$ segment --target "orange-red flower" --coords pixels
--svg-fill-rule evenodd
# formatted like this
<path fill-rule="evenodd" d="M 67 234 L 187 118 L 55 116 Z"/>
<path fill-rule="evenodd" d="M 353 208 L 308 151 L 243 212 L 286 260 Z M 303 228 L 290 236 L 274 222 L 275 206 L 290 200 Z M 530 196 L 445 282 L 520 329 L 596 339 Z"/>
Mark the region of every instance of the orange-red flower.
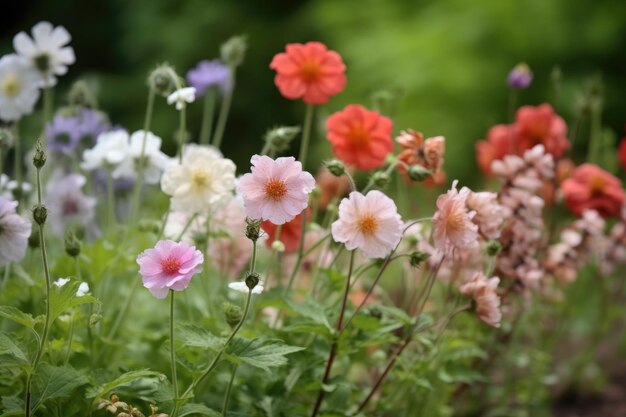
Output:
<path fill-rule="evenodd" d="M 481 170 L 486 174 L 490 175 L 492 174 L 491 165 L 493 161 L 502 159 L 505 155 L 513 153 L 513 126 L 500 124 L 489 129 L 486 140 L 482 140 L 476 143 L 477 162 Z"/>
<path fill-rule="evenodd" d="M 626 199 L 626 194 L 624 191 L 620 180 L 594 164 L 586 163 L 575 169 L 570 177 L 561 184 L 561 192 L 564 198 L 566 204 L 576 215 L 581 216 L 585 210 L 596 210 L 601 216 L 605 217 L 618 216 L 622 206 Z"/>
<path fill-rule="evenodd" d="M 350 183 L 348 177 L 344 175 L 338 177 L 333 174 L 326 168 L 321 168 L 318 172 L 315 179 L 320 192 L 317 202 L 318 206 L 321 210 L 325 210 L 330 202 L 334 199 L 342 197 L 346 195 L 350 187 Z"/>
<path fill-rule="evenodd" d="M 302 228 L 302 218 L 304 214 L 309 220 L 311 215 L 311 210 L 308 208 L 298 215 L 292 220 L 286 223 L 282 224 L 280 234 L 277 239 L 285 245 L 285 253 L 290 253 L 298 251 Z M 261 229 L 267 233 L 268 237 L 266 244 L 270 249 L 276 237 L 277 226 L 268 220 L 261 222 Z"/>
<path fill-rule="evenodd" d="M 322 104 L 327 102 L 331 96 L 339 94 L 346 86 L 345 66 L 340 55 L 336 51 L 328 50 L 325 45 L 319 42 L 309 42 L 304 44 L 287 44 L 285 53 L 279 53 L 274 56 L 270 64 L 270 68 L 276 71 L 275 83 L 281 93 L 285 98 L 292 99 L 302 98 L 307 104 Z"/>
<path fill-rule="evenodd" d="M 370 111 L 359 105 L 349 105 L 342 110 L 333 114 L 326 120 L 327 139 L 332 143 L 332 151 L 340 160 L 361 170 L 369 170 L 381 167 L 384 163 L 387 155 L 394 149 L 391 137 L 393 124 L 390 119 L 374 111 Z"/>
<path fill-rule="evenodd" d="M 570 144 L 566 136 L 567 131 L 567 127 L 563 119 L 555 113 L 551 105 L 547 104 L 543 104 L 538 106 L 524 106 L 519 109 L 516 114 L 515 133 L 515 145 L 519 155 L 538 144 L 543 144 L 547 153 L 549 153 L 556 159 L 562 156 L 565 151 L 569 149 Z"/>
<path fill-rule="evenodd" d="M 444 184 L 447 178 L 442 169 L 445 151 L 445 138 L 441 136 L 425 139 L 422 133 L 409 129 L 403 132 L 396 138 L 396 142 L 400 145 L 401 150 L 398 156 L 399 161 L 398 168 L 407 181 L 411 181 L 408 175 L 408 169 L 415 165 L 420 165 L 433 173 L 433 175 L 421 183 L 425 185 L 439 185 Z"/>

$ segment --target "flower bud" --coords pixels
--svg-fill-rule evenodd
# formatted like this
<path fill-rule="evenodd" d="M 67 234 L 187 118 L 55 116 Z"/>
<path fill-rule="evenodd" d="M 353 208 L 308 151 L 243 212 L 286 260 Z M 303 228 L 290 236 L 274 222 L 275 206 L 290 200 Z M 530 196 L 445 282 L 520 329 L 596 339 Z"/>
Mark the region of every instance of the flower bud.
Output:
<path fill-rule="evenodd" d="M 280 153 L 286 151 L 289 147 L 292 140 L 300 133 L 301 129 L 299 126 L 283 126 L 272 129 L 265 134 L 264 140 L 268 145 L 273 152 Z"/>
<path fill-rule="evenodd" d="M 247 36 L 234 36 L 229 39 L 224 43 L 220 46 L 220 52 L 221 60 L 225 63 L 233 68 L 238 66 L 242 63 L 244 59 L 247 46 Z"/>
<path fill-rule="evenodd" d="M 94 327 L 96 324 L 100 322 L 103 317 L 101 314 L 100 314 L 95 313 L 90 315 L 88 325 L 90 327 Z"/>
<path fill-rule="evenodd" d="M 80 254 L 81 248 L 81 243 L 76 236 L 71 230 L 67 230 L 64 241 L 65 250 L 68 255 L 72 257 L 76 257 Z"/>
<path fill-rule="evenodd" d="M 423 252 L 413 252 L 410 256 L 410 265 L 415 268 L 420 268 L 422 263 L 427 260 L 430 256 L 430 254 Z"/>
<path fill-rule="evenodd" d="M 418 164 L 411 166 L 408 171 L 408 175 L 411 180 L 416 181 L 423 181 L 432 176 L 432 172 L 424 167 Z"/>
<path fill-rule="evenodd" d="M 510 72 L 507 78 L 507 83 L 510 88 L 515 89 L 525 89 L 529 87 L 533 79 L 533 74 L 532 72 L 526 63 L 520 63 L 513 68 Z"/>
<path fill-rule="evenodd" d="M 46 207 L 43 205 L 36 205 L 33 209 L 33 217 L 36 223 L 40 225 L 44 225 L 46 221 L 48 212 Z"/>
<path fill-rule="evenodd" d="M 230 327 L 233 328 L 238 325 L 241 321 L 243 317 L 243 312 L 240 307 L 230 303 L 223 303 L 222 306 L 225 318 Z"/>
<path fill-rule="evenodd" d="M 255 272 L 248 272 L 248 273 L 245 280 L 246 286 L 251 290 L 255 288 L 259 282 L 260 280 L 259 274 Z"/>
<path fill-rule="evenodd" d="M 176 74 L 172 67 L 165 63 L 160 65 L 154 70 L 153 70 L 149 76 L 148 82 L 150 87 L 158 94 L 162 96 L 166 97 L 172 93 L 176 88 L 176 80 L 172 78 Z"/>
<path fill-rule="evenodd" d="M 71 106 L 82 107 L 96 107 L 96 100 L 94 92 L 91 89 L 86 81 L 82 80 L 77 80 L 72 86 L 68 94 L 68 100 Z"/>
<path fill-rule="evenodd" d="M 246 218 L 246 222 L 247 224 L 245 234 L 247 238 L 254 242 L 256 242 L 258 239 L 260 235 L 260 228 L 261 220 L 257 220 Z"/>
<path fill-rule="evenodd" d="M 370 179 L 371 182 L 378 188 L 382 188 L 386 187 L 390 180 L 390 179 L 389 175 L 385 172 L 381 171 L 376 171 L 378 172 L 373 173 Z"/>
<path fill-rule="evenodd" d="M 489 256 L 495 256 L 499 253 L 502 248 L 502 246 L 500 242 L 496 240 L 491 240 L 487 243 L 486 247 L 486 251 Z"/>
<path fill-rule="evenodd" d="M 324 163 L 325 167 L 335 176 L 338 177 L 342 176 L 346 173 L 346 169 L 344 164 L 341 161 L 334 159 Z"/>
<path fill-rule="evenodd" d="M 36 146 L 33 158 L 33 165 L 38 169 L 44 166 L 46 162 L 47 158 L 42 142 L 38 139 Z"/>
<path fill-rule="evenodd" d="M 12 133 L 9 129 L 5 128 L 0 128 L 0 150 L 5 150 L 9 149 L 13 146 L 14 142 L 14 138 Z"/>
<path fill-rule="evenodd" d="M 283 242 L 279 240 L 276 240 L 272 243 L 271 248 L 275 251 L 281 253 L 285 251 L 285 246 Z"/>

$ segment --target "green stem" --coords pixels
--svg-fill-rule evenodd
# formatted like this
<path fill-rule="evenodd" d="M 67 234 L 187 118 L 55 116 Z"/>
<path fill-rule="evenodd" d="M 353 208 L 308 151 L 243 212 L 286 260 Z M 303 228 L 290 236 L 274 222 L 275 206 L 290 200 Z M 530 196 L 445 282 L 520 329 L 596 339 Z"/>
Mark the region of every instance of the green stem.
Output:
<path fill-rule="evenodd" d="M 178 159 L 180 164 L 182 164 L 183 159 L 184 145 L 186 141 L 186 106 L 183 106 L 180 111 L 179 132 L 179 144 Z"/>
<path fill-rule="evenodd" d="M 304 247 L 306 228 L 306 222 L 307 218 L 306 213 L 306 209 L 301 212 L 301 234 L 299 244 L 297 259 L 289 278 L 288 283 L 285 289 L 285 295 L 289 294 L 294 282 L 297 273 L 299 269 L 303 259 Z"/>
<path fill-rule="evenodd" d="M 18 185 L 18 191 L 20 196 L 20 200 L 23 198 L 22 193 L 22 167 L 21 144 L 21 140 L 18 134 L 18 127 L 16 123 L 13 130 L 14 136 L 14 165 L 14 178 Z"/>
<path fill-rule="evenodd" d="M 388 176 L 391 175 L 392 171 L 396 168 L 399 162 L 396 158 L 392 163 L 391 162 L 385 171 L 384 173 Z M 372 176 L 369 181 L 365 188 L 363 189 L 361 193 L 365 194 L 371 189 L 372 189 L 375 184 L 372 180 L 374 176 Z M 354 182 L 352 179 L 352 184 L 354 184 Z"/>
<path fill-rule="evenodd" d="M 174 290 L 170 290 L 170 356 L 172 377 L 173 397 L 175 404 L 178 402 L 178 384 L 176 366 L 176 364 L 174 334 Z"/>
<path fill-rule="evenodd" d="M 199 213 L 194 213 L 190 218 L 185 225 L 183 229 L 178 236 L 176 240 L 177 241 L 181 241 L 184 235 L 187 231 L 191 225 L 193 221 L 197 218 L 198 214 Z"/>
<path fill-rule="evenodd" d="M 311 104 L 307 104 L 304 122 L 302 135 L 302 139 L 299 156 L 299 160 L 304 168 L 305 167 L 308 150 L 310 139 L 312 127 L 314 112 L 314 106 Z"/>
<path fill-rule="evenodd" d="M 215 107 L 217 94 L 217 89 L 213 87 L 206 92 L 204 100 L 204 108 L 201 131 L 199 141 L 199 143 L 203 145 L 208 145 L 212 129 L 214 114 Z"/>
<path fill-rule="evenodd" d="M 108 227 L 110 233 L 115 224 L 115 212 L 114 189 L 114 183 L 111 169 L 107 169 L 107 203 Z"/>
<path fill-rule="evenodd" d="M 222 416 L 226 417 L 229 402 L 232 390 L 233 383 L 235 378 L 238 367 L 239 366 L 235 364 L 233 367 L 230 380 L 228 385 L 223 404 L 222 411 Z"/>
<path fill-rule="evenodd" d="M 217 123 L 213 138 L 212 145 L 219 149 L 221 145 L 222 140 L 232 101 L 234 91 L 235 81 L 236 74 L 234 66 L 230 66 L 230 73 L 232 81 L 232 87 L 223 96 Z"/>

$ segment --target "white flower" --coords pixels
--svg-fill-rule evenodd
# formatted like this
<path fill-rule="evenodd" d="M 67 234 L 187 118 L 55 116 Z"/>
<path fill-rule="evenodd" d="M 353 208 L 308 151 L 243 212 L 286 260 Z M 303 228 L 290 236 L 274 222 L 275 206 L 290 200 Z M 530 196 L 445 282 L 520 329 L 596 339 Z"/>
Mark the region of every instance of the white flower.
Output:
<path fill-rule="evenodd" d="M 30 194 L 33 189 L 33 185 L 25 181 L 21 181 L 21 183 L 15 180 L 11 180 L 8 176 L 4 174 L 0 174 L 0 196 L 9 199 L 13 199 L 15 191 L 21 186 L 21 191 L 20 195 L 24 196 Z"/>
<path fill-rule="evenodd" d="M 185 147 L 181 165 L 171 165 L 167 167 L 161 179 L 161 187 L 163 192 L 171 196 L 171 207 L 173 211 L 182 211 L 190 213 L 203 213 L 212 207 L 232 197 L 235 184 L 235 164 L 230 160 L 222 157 L 220 153 L 211 147 L 191 144 Z"/>
<path fill-rule="evenodd" d="M 77 290 L 76 295 L 77 297 L 81 297 L 86 295 L 89 293 L 90 289 L 88 283 L 84 282 L 81 282 Z"/>
<path fill-rule="evenodd" d="M 176 103 L 176 110 L 181 110 L 185 107 L 187 103 L 191 103 L 195 101 L 195 97 L 196 89 L 193 87 L 185 87 L 177 90 L 168 96 L 167 101 L 170 105 Z"/>
<path fill-rule="evenodd" d="M 53 282 L 54 286 L 55 285 L 59 288 L 60 288 L 67 284 L 70 280 L 69 278 L 60 278 Z"/>
<path fill-rule="evenodd" d="M 240 281 L 242 282 L 233 282 L 228 284 L 229 288 L 239 292 L 248 293 L 249 289 L 247 285 L 244 281 Z M 261 294 L 264 288 L 263 283 L 259 281 L 257 285 L 252 289 L 252 294 Z"/>
<path fill-rule="evenodd" d="M 87 171 L 91 171 L 100 168 L 108 169 L 119 166 L 129 155 L 129 142 L 128 133 L 123 129 L 104 133 L 98 136 L 97 144 L 91 149 L 85 150 L 83 154 L 83 161 L 81 164 L 81 168 Z"/>
<path fill-rule="evenodd" d="M 73 48 L 65 45 L 71 40 L 71 36 L 63 26 L 53 27 L 51 23 L 43 21 L 35 25 L 32 30 L 32 39 L 24 32 L 18 33 L 13 40 L 13 46 L 18 54 L 28 59 L 32 67 L 39 72 L 39 87 L 51 87 L 57 84 L 56 75 L 64 75 L 67 71 L 67 66 L 75 63 L 75 57 Z"/>
<path fill-rule="evenodd" d="M 142 129 L 133 133 L 130 137 L 130 141 L 127 156 L 113 173 L 113 177 L 117 178 L 124 177 L 134 177 L 137 169 L 140 163 L 142 148 L 144 148 L 143 172 L 144 181 L 149 184 L 158 184 L 162 173 L 166 167 L 171 163 L 169 157 L 160 151 L 162 139 L 151 132 L 146 132 Z M 142 145 L 145 137 L 145 147 Z"/>
<path fill-rule="evenodd" d="M 23 116 L 32 113 L 35 104 L 40 96 L 38 84 L 39 80 L 37 73 L 31 69 L 26 60 L 14 54 L 3 56 L 0 60 L 0 119 L 7 121 L 13 121 L 18 120 Z"/>

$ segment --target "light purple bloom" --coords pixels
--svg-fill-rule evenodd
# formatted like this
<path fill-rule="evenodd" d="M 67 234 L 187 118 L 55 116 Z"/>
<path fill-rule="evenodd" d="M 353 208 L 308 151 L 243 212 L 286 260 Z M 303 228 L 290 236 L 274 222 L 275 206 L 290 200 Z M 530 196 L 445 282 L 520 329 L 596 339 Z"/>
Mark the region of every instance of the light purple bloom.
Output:
<path fill-rule="evenodd" d="M 520 63 L 513 68 L 510 72 L 507 78 L 507 83 L 510 88 L 517 89 L 525 89 L 529 87 L 533 79 L 533 74 L 528 65 L 524 63 Z"/>
<path fill-rule="evenodd" d="M 25 255 L 32 226 L 30 222 L 16 213 L 15 209 L 19 203 L 0 197 L 0 266 L 5 265 L 10 262 L 20 261 Z"/>
<path fill-rule="evenodd" d="M 80 142 L 84 143 L 88 146 L 94 146 L 99 135 L 108 131 L 111 130 L 111 124 L 109 123 L 105 114 L 99 111 L 88 108 L 83 108 L 77 116 L 79 122 Z"/>
<path fill-rule="evenodd" d="M 199 97 L 205 94 L 208 88 L 213 87 L 217 87 L 222 94 L 224 94 L 232 89 L 232 82 L 230 74 L 230 70 L 228 66 L 224 64 L 219 60 L 215 59 L 210 61 L 206 60 L 201 61 L 197 66 L 188 72 L 186 77 L 189 84 L 196 88 L 196 92 Z"/>
<path fill-rule="evenodd" d="M 187 288 L 192 277 L 197 273 L 201 272 L 201 266 L 204 260 L 202 253 L 194 247 L 182 242 L 176 242 L 169 240 L 161 240 L 156 244 L 155 248 L 146 250 L 137 257 L 137 263 L 139 264 L 144 286 L 149 289 L 154 296 L 160 299 L 165 298 L 170 290 L 181 291 Z"/>
<path fill-rule="evenodd" d="M 46 125 L 46 136 L 48 139 L 48 148 L 51 152 L 60 153 L 67 155 L 71 155 L 75 150 L 80 142 L 81 136 L 80 127 L 78 119 L 74 117 L 56 116 L 52 121 Z"/>
<path fill-rule="evenodd" d="M 55 234 L 60 236 L 64 234 L 67 226 L 71 225 L 84 227 L 90 231 L 95 215 L 96 198 L 87 196 L 83 193 L 82 188 L 86 182 L 85 177 L 79 174 L 71 174 L 61 177 L 55 174 L 47 185 L 45 201 L 48 209 L 51 231 Z"/>

